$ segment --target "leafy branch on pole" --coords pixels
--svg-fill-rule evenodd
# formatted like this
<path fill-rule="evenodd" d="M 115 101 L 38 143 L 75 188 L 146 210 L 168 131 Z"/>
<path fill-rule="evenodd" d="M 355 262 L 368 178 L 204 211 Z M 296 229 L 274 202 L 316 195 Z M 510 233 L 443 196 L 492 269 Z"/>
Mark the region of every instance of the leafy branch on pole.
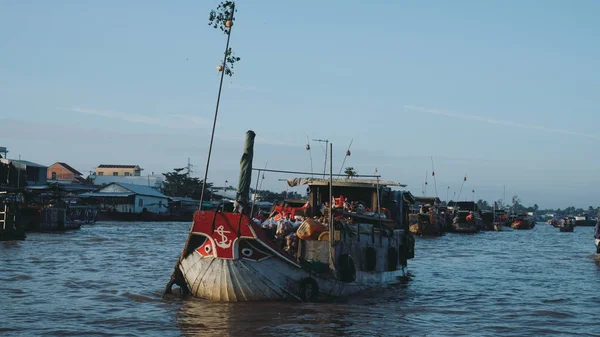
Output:
<path fill-rule="evenodd" d="M 234 12 L 236 12 L 234 1 L 223 1 L 217 6 L 216 10 L 210 10 L 208 25 L 214 27 L 212 28 L 222 31 L 225 35 L 230 35 L 232 26 L 235 20 Z M 225 62 L 217 67 L 217 71 L 224 71 L 225 75 L 232 77 L 233 73 L 234 64 L 242 59 L 236 56 L 231 47 L 225 51 L 226 55 Z"/>

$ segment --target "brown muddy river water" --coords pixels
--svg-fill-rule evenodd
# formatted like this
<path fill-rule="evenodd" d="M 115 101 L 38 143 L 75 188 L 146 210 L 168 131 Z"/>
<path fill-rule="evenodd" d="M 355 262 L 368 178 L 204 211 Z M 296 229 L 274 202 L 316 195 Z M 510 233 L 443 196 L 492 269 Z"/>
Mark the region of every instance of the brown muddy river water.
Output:
<path fill-rule="evenodd" d="M 470 335 L 493 336 L 533 336 L 537 335 L 570 336 L 600 336 L 600 329 L 594 325 L 600 318 L 600 261 L 595 253 L 593 227 L 576 227 L 574 233 L 559 233 L 558 229 L 543 223 L 528 231 L 485 232 L 473 235 L 448 234 L 442 237 L 429 239 L 416 238 L 416 258 L 408 262 L 412 280 L 407 284 L 369 292 L 353 298 L 329 303 L 243 303 L 223 304 L 194 299 L 162 298 L 162 293 L 186 238 L 189 223 L 99 223 L 85 226 L 81 230 L 60 234 L 30 234 L 23 242 L 0 242 L 0 336 L 330 336 L 457 336 Z"/>

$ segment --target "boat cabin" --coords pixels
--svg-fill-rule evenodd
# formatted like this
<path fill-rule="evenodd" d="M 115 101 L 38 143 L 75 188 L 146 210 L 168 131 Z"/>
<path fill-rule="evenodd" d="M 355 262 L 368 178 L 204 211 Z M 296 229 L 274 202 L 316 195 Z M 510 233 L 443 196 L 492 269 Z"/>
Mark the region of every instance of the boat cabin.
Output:
<path fill-rule="evenodd" d="M 411 208 L 411 213 L 419 213 L 421 206 L 433 207 L 435 213 L 437 214 L 440 209 L 441 201 L 438 197 L 415 197 L 415 202 Z"/>
<path fill-rule="evenodd" d="M 309 217 L 323 217 L 324 222 L 328 223 L 328 210 L 333 208 L 335 214 L 342 214 L 355 218 L 360 218 L 362 222 L 369 222 L 382 220 L 385 224 L 394 228 L 402 228 L 403 223 L 407 223 L 410 205 L 414 203 L 414 197 L 408 192 L 392 191 L 392 186 L 399 187 L 407 186 L 396 182 L 373 179 L 332 179 L 332 200 L 330 200 L 329 179 L 305 178 L 294 178 L 287 180 L 289 187 L 308 185 L 308 203 L 302 206 L 306 208 L 305 215 Z M 406 216 L 404 222 L 402 216 Z"/>
<path fill-rule="evenodd" d="M 466 201 L 459 201 L 455 203 L 455 207 L 456 207 L 461 211 L 467 211 L 478 212 L 478 208 L 476 203 L 471 201 L 472 202 Z"/>

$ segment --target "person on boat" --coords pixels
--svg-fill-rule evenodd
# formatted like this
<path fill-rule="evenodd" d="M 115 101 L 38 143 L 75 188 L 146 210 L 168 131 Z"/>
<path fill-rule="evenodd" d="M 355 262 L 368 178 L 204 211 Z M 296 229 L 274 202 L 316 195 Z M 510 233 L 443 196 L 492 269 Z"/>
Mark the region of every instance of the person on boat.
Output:
<path fill-rule="evenodd" d="M 470 214 L 466 216 L 466 221 L 468 221 L 468 222 L 473 220 L 473 212 L 470 212 Z"/>
<path fill-rule="evenodd" d="M 600 240 L 600 217 L 599 216 L 595 226 L 594 237 L 595 239 Z M 600 212 L 599 214 L 600 216 Z"/>
<path fill-rule="evenodd" d="M 327 202 L 326 201 L 324 205 L 321 209 L 321 214 L 324 216 L 322 217 L 328 218 L 329 216 L 329 203 Z"/>
<path fill-rule="evenodd" d="M 350 210 L 350 205 L 347 198 L 345 198 L 343 204 L 343 210 L 347 212 L 351 211 Z"/>

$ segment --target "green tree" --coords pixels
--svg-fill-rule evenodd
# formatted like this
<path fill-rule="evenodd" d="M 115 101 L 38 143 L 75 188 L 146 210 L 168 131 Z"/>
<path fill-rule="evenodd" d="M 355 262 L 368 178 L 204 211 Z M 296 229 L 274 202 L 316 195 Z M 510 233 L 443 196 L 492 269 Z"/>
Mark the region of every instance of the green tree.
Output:
<path fill-rule="evenodd" d="M 203 181 L 198 178 L 189 176 L 189 172 L 181 173 L 185 168 L 177 168 L 172 171 L 174 172 L 162 173 L 166 178 L 163 184 L 163 192 L 166 196 L 192 198 L 196 200 L 200 199 Z M 207 188 L 205 191 L 206 200 L 210 200 L 211 194 L 209 189 L 212 187 L 212 183 L 207 183 Z"/>
<path fill-rule="evenodd" d="M 480 199 L 479 199 L 476 204 L 477 204 L 477 208 L 480 210 L 487 210 L 491 209 L 491 208 L 487 201 Z"/>
<path fill-rule="evenodd" d="M 350 178 L 354 177 L 358 175 L 357 171 L 352 167 L 346 167 L 344 171 L 344 174 L 349 178 Z"/>

